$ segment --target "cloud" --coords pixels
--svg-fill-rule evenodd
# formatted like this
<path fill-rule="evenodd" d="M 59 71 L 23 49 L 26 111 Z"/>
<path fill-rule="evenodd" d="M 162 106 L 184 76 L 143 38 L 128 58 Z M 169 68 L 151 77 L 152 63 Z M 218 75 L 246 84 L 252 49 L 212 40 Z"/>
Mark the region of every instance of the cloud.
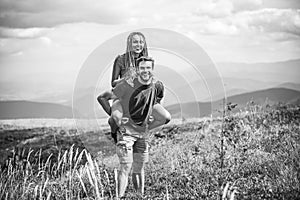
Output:
<path fill-rule="evenodd" d="M 10 55 L 15 56 L 22 56 L 24 53 L 22 51 L 18 51 L 18 52 L 13 53 Z"/>
<path fill-rule="evenodd" d="M 235 35 L 239 33 L 239 31 L 237 27 L 231 24 L 227 24 L 219 21 L 214 21 L 212 22 L 211 22 L 206 25 L 203 30 L 204 30 L 206 34 L 214 34 L 231 35 Z"/>
<path fill-rule="evenodd" d="M 79 0 L 75 2 L 70 0 L 60 1 L 62 0 L 45 0 L 40 4 L 33 0 L 12 1 L 4 0 L 0 0 L 0 26 L 14 28 L 48 27 L 53 27 L 65 23 L 88 22 L 94 22 L 104 24 L 117 24 L 126 21 L 130 18 L 130 6 L 132 2 L 114 0 L 110 1 L 106 0 L 101 1 L 95 0 Z"/>
<path fill-rule="evenodd" d="M 227 17 L 235 13 L 243 11 L 256 10 L 262 7 L 262 0 L 242 0 L 244 1 L 238 0 L 209 0 L 207 1 L 203 1 L 196 4 L 197 6 L 195 13 L 200 16 L 208 16 L 212 18 L 222 18 Z"/>
<path fill-rule="evenodd" d="M 48 37 L 41 37 L 39 38 L 43 44 L 47 45 L 51 45 L 52 44 L 52 40 Z"/>
<path fill-rule="evenodd" d="M 50 31 L 54 29 L 51 28 L 34 28 L 20 29 L 16 28 L 14 29 L 10 28 L 6 28 L 0 27 L 0 37 L 3 38 L 12 38 L 27 39 L 38 38 L 43 36 Z"/>
<path fill-rule="evenodd" d="M 193 30 L 201 34 L 237 35 L 244 36 L 250 35 L 252 34 L 269 36 L 272 35 L 271 39 L 281 38 L 278 40 L 294 40 L 295 38 L 300 36 L 300 9 L 289 9 L 267 8 L 263 8 L 263 9 L 234 12 L 225 16 L 216 18 L 216 15 L 204 15 L 197 13 L 192 13 L 190 17 L 183 17 L 182 23 L 184 28 L 188 29 Z"/>
<path fill-rule="evenodd" d="M 220 18 L 225 17 L 231 15 L 231 14 L 233 10 L 233 6 L 232 2 L 228 0 L 218 1 L 209 0 L 209 1 L 202 2 L 202 1 L 197 4 L 197 7 L 195 12 L 193 13 L 200 16 L 208 16 L 214 18 Z"/>
<path fill-rule="evenodd" d="M 242 0 L 244 1 L 238 0 L 232 0 L 233 6 L 233 10 L 236 12 L 244 11 L 255 10 L 259 9 L 262 5 L 263 4 L 262 0 Z"/>
<path fill-rule="evenodd" d="M 300 36 L 300 10 L 286 9 L 282 9 L 270 8 L 268 9 L 264 9 L 253 11 L 249 11 L 240 13 L 235 16 L 234 23 L 242 28 L 246 29 L 250 29 L 255 31 L 271 33 L 279 33 L 281 32 L 298 36 Z"/>

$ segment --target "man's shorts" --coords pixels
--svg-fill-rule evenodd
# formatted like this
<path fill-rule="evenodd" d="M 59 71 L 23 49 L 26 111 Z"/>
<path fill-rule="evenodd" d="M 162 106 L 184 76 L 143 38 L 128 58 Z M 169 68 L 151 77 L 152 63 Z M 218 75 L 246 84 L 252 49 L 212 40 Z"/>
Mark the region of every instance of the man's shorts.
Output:
<path fill-rule="evenodd" d="M 149 158 L 149 144 L 147 139 L 136 134 L 129 133 L 128 129 L 124 134 L 118 133 L 118 141 L 116 149 L 117 149 L 117 154 L 119 158 L 120 163 L 125 163 L 140 162 L 144 163 L 148 162 Z"/>

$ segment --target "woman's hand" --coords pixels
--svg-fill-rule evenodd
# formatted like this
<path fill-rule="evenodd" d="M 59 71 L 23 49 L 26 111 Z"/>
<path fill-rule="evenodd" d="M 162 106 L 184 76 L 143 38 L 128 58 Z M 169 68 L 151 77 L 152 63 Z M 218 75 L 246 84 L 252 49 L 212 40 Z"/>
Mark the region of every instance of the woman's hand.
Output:
<path fill-rule="evenodd" d="M 121 79 L 114 80 L 113 83 L 114 87 L 125 78 L 121 78 Z"/>

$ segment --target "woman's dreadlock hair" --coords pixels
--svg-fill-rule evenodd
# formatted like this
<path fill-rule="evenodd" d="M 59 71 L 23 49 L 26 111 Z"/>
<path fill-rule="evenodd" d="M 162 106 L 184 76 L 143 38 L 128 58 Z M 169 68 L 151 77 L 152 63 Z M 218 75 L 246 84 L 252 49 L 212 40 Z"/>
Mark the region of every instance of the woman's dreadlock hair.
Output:
<path fill-rule="evenodd" d="M 138 35 L 143 38 L 144 44 L 144 46 L 142 51 L 139 56 L 148 56 L 148 50 L 146 40 L 145 41 L 145 36 L 140 32 L 131 32 L 127 39 L 127 43 L 125 61 L 125 66 L 128 70 L 133 67 L 135 71 L 137 66 L 136 65 L 132 51 L 132 43 L 133 37 L 134 35 Z"/>

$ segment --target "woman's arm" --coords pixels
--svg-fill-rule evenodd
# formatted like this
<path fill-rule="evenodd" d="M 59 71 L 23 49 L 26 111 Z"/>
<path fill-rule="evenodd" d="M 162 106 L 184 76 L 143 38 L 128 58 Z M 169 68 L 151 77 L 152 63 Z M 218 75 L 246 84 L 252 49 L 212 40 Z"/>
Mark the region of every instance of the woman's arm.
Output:
<path fill-rule="evenodd" d="M 118 79 L 120 75 L 121 71 L 120 62 L 121 57 L 119 55 L 115 60 L 114 62 L 112 75 L 111 86 L 114 87 L 115 87 L 118 82 Z"/>

